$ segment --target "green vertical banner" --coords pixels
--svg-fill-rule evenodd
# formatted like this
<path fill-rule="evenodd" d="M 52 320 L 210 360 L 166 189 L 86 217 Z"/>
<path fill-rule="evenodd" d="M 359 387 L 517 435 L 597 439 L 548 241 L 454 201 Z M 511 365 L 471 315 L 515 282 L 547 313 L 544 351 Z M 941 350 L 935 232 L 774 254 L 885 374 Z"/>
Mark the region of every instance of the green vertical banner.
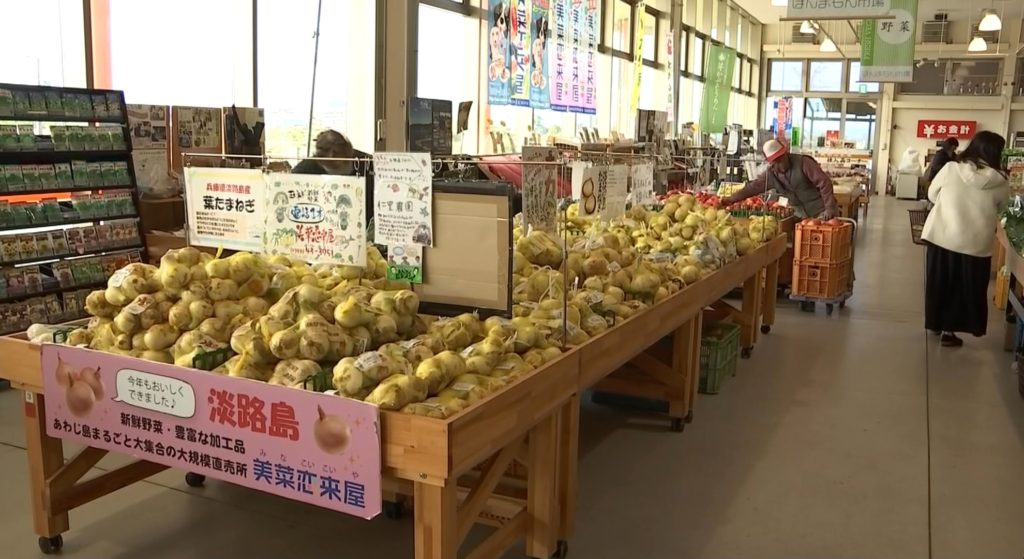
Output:
<path fill-rule="evenodd" d="M 918 0 L 891 0 L 890 19 L 864 20 L 861 35 L 862 46 L 860 82 L 913 82 L 915 41 L 918 5 Z"/>
<path fill-rule="evenodd" d="M 712 44 L 708 49 L 704 86 L 699 125 L 701 131 L 707 133 L 721 133 L 727 125 L 728 111 L 737 54 L 736 50 Z"/>

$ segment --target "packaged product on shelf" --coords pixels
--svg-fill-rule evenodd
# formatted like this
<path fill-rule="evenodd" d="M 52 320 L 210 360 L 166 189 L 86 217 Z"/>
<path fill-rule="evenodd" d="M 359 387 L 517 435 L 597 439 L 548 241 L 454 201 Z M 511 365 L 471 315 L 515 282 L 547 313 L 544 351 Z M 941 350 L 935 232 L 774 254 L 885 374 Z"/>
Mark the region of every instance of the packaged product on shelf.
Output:
<path fill-rule="evenodd" d="M 25 202 L 24 207 L 27 214 L 28 223 L 32 225 L 44 224 L 48 223 L 47 217 L 41 204 L 34 202 Z"/>
<path fill-rule="evenodd" d="M 131 179 L 128 168 L 128 165 L 126 161 L 115 162 L 116 174 L 116 186 L 131 186 Z"/>
<path fill-rule="evenodd" d="M 29 234 L 21 234 L 17 235 L 18 248 L 21 260 L 36 258 L 37 256 L 35 246 L 35 238 L 33 234 L 27 233 Z"/>
<path fill-rule="evenodd" d="M 104 277 L 108 277 L 115 273 L 119 269 L 118 260 L 114 255 L 105 255 L 99 258 L 100 266 L 102 266 Z"/>
<path fill-rule="evenodd" d="M 114 149 L 113 142 L 110 132 L 110 127 L 98 127 L 92 129 L 96 140 L 97 149 L 100 150 L 110 151 Z"/>
<path fill-rule="evenodd" d="M 63 215 L 59 203 L 56 199 L 47 199 L 40 202 L 44 219 L 48 223 L 59 223 L 63 222 Z"/>
<path fill-rule="evenodd" d="M 18 202 L 10 205 L 9 207 L 11 218 L 11 223 L 8 225 L 18 226 L 22 226 L 30 224 L 30 214 L 28 210 L 30 203 L 22 202 Z"/>
<path fill-rule="evenodd" d="M 20 256 L 18 244 L 16 237 L 12 236 L 0 237 L 0 262 L 7 263 L 16 261 L 20 259 Z"/>
<path fill-rule="evenodd" d="M 110 134 L 112 149 L 120 151 L 126 150 L 128 147 L 126 143 L 124 132 L 121 127 L 110 127 L 109 134 Z"/>
<path fill-rule="evenodd" d="M 28 318 L 28 308 L 26 302 L 22 301 L 7 305 L 7 312 L 9 317 L 5 331 L 10 333 L 23 330 L 31 324 Z"/>
<path fill-rule="evenodd" d="M 47 113 L 46 98 L 44 92 L 31 91 L 33 92 L 29 92 L 29 114 L 34 115 L 46 115 Z"/>
<path fill-rule="evenodd" d="M 62 288 L 69 287 L 75 285 L 75 281 L 69 262 L 58 262 L 53 264 L 52 269 L 55 277 Z"/>
<path fill-rule="evenodd" d="M 110 224 L 101 224 L 95 226 L 96 235 L 98 248 L 102 249 L 106 249 L 110 248 L 114 245 L 112 237 L 112 228 Z"/>
<path fill-rule="evenodd" d="M 20 146 L 18 134 L 17 125 L 0 125 L 0 151 L 20 151 Z"/>
<path fill-rule="evenodd" d="M 68 127 L 61 125 L 51 125 L 50 128 L 51 137 L 55 151 L 65 151 L 69 149 L 68 142 Z"/>
<path fill-rule="evenodd" d="M 0 89 L 0 116 L 13 116 L 14 114 L 13 99 L 12 92 L 7 89 Z"/>
<path fill-rule="evenodd" d="M 29 293 L 35 293 L 44 290 L 43 279 L 44 277 L 41 272 L 39 266 L 29 266 L 24 268 L 24 276 L 26 292 Z"/>
<path fill-rule="evenodd" d="M 10 204 L 5 200 L 0 200 L 0 227 L 12 226 L 14 222 L 14 218 Z M 8 237 L 4 237 L 5 242 Z"/>
<path fill-rule="evenodd" d="M 116 215 L 135 215 L 135 208 L 131 193 L 126 191 L 117 192 L 117 210 Z"/>
<path fill-rule="evenodd" d="M 134 250 L 128 253 L 128 258 L 130 263 L 138 263 L 143 262 L 142 253 L 140 250 Z"/>
<path fill-rule="evenodd" d="M 30 323 L 47 323 L 47 310 L 45 300 L 43 297 L 36 297 L 26 301 L 28 314 L 28 319 Z"/>
<path fill-rule="evenodd" d="M 6 284 L 8 297 L 14 297 L 26 294 L 25 283 L 24 269 L 20 268 L 12 268 L 4 270 L 4 279 Z"/>
<path fill-rule="evenodd" d="M 107 118 L 111 120 L 118 119 L 122 119 L 124 110 L 121 104 L 120 94 L 109 92 L 104 95 L 106 95 Z"/>
<path fill-rule="evenodd" d="M 73 125 L 66 128 L 66 139 L 69 150 L 79 151 L 85 149 L 85 137 L 87 133 L 87 127 L 79 125 Z"/>
<path fill-rule="evenodd" d="M 34 125 L 32 124 L 23 123 L 18 125 L 18 138 L 20 151 L 36 151 L 36 142 Z"/>
<path fill-rule="evenodd" d="M 50 234 L 47 232 L 34 233 L 34 242 L 36 254 L 36 257 L 42 257 L 53 256 L 54 253 L 50 238 Z"/>
<path fill-rule="evenodd" d="M 87 182 L 89 178 L 87 171 L 88 162 L 76 160 L 71 162 L 71 166 L 73 179 L 73 183 L 74 187 L 86 187 L 90 186 Z"/>
<path fill-rule="evenodd" d="M 71 253 L 65 233 L 62 229 L 61 231 L 52 231 L 49 233 L 51 246 L 55 255 L 65 255 Z"/>
<path fill-rule="evenodd" d="M 24 190 L 38 190 L 40 187 L 40 181 L 37 165 L 21 165 L 21 171 L 23 178 Z"/>
<path fill-rule="evenodd" d="M 83 254 L 86 252 L 84 240 L 81 228 L 73 228 L 65 230 L 66 241 L 69 248 L 68 252 L 75 254 Z"/>
<path fill-rule="evenodd" d="M 108 113 L 105 94 L 92 94 L 91 99 L 91 116 L 96 119 L 106 119 Z"/>
<path fill-rule="evenodd" d="M 98 162 L 89 162 L 86 167 L 86 171 L 89 182 L 89 186 L 98 187 L 103 186 L 103 178 L 102 163 Z"/>
<path fill-rule="evenodd" d="M 8 191 L 13 192 L 24 190 L 24 178 L 22 174 L 20 165 L 12 164 L 4 166 L 3 170 Z"/>
<path fill-rule="evenodd" d="M 91 215 L 95 217 L 103 217 L 108 216 L 110 211 L 109 196 L 105 194 L 100 194 L 94 193 L 90 195 L 90 201 L 92 214 Z"/>
<path fill-rule="evenodd" d="M 117 222 L 105 224 L 110 226 L 110 239 L 111 247 L 121 247 L 129 244 L 125 238 L 125 232 L 122 226 Z"/>
<path fill-rule="evenodd" d="M 7 186 L 5 173 L 3 171 L 3 166 L 0 166 L 0 193 L 4 193 L 8 191 Z"/>
<path fill-rule="evenodd" d="M 64 312 L 67 320 L 74 320 L 81 316 L 83 312 L 83 305 L 79 298 L 78 291 L 73 292 L 66 292 L 62 294 Z"/>
<path fill-rule="evenodd" d="M 47 324 L 57 324 L 65 321 L 69 319 L 66 314 L 61 301 L 55 293 L 44 297 L 46 312 Z"/>
<path fill-rule="evenodd" d="M 56 190 L 60 186 L 57 178 L 54 165 L 50 164 L 42 164 L 37 166 L 40 179 L 41 188 L 48 190 Z"/>
<path fill-rule="evenodd" d="M 119 186 L 117 173 L 116 162 L 100 162 L 101 169 L 102 185 L 105 186 Z"/>
<path fill-rule="evenodd" d="M 14 116 L 27 116 L 30 112 L 30 102 L 28 92 L 15 89 L 12 93 L 13 97 L 13 109 Z"/>
<path fill-rule="evenodd" d="M 51 116 L 65 116 L 65 111 L 60 91 L 55 90 L 45 91 L 46 113 Z"/>
<path fill-rule="evenodd" d="M 99 138 L 98 134 L 96 134 L 96 129 L 92 127 L 82 127 L 81 133 L 82 139 L 82 149 L 88 151 L 96 151 L 100 149 Z"/>
<path fill-rule="evenodd" d="M 72 188 L 75 186 L 71 165 L 68 163 L 56 163 L 54 166 L 58 188 Z"/>
<path fill-rule="evenodd" d="M 87 252 L 93 252 L 98 250 L 99 248 L 98 240 L 95 227 L 90 225 L 82 228 L 83 243 Z"/>

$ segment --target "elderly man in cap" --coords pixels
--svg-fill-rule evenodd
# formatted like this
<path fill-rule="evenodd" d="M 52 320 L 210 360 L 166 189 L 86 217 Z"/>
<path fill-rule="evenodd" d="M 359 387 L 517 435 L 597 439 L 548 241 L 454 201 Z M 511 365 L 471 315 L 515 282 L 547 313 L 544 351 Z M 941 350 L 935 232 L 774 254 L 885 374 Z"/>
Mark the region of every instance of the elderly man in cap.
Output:
<path fill-rule="evenodd" d="M 731 204 L 774 189 L 780 196 L 786 198 L 798 217 L 805 218 L 831 219 L 837 215 L 837 206 L 833 191 L 832 180 L 811 156 L 790 153 L 786 145 L 774 139 L 766 142 L 763 147 L 763 151 L 769 165 L 768 169 L 758 177 L 748 182 L 743 189 L 727 198 L 726 202 Z"/>

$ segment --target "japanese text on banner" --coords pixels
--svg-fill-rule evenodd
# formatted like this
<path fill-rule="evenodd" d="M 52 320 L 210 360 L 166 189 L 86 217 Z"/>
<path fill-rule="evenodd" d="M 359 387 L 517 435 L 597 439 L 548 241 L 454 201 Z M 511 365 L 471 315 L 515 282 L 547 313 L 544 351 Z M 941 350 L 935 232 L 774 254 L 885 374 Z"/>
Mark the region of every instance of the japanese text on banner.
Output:
<path fill-rule="evenodd" d="M 569 64 L 569 54 L 567 45 L 569 29 L 569 0 L 553 0 L 554 24 L 554 59 L 549 77 L 550 97 L 550 103 L 552 110 L 563 111 L 567 110 L 568 91 L 566 87 Z"/>
<path fill-rule="evenodd" d="M 530 54 L 531 67 L 530 80 L 530 107 L 542 109 L 550 109 L 549 71 L 550 67 L 549 54 L 549 41 L 548 37 L 551 18 L 550 0 L 534 0 L 531 4 L 531 28 L 532 46 Z"/>
<path fill-rule="evenodd" d="M 224 248 L 234 250 L 259 251 L 262 247 L 264 224 L 265 185 L 263 173 L 256 169 L 233 169 L 189 167 L 185 169 L 185 187 L 189 240 L 192 245 Z"/>
<path fill-rule="evenodd" d="M 274 255 L 283 255 L 309 262 L 345 264 L 357 266 L 365 265 L 366 250 L 365 195 L 365 178 L 340 176 L 273 173 L 267 176 L 269 203 L 267 217 L 267 228 L 264 253 Z"/>
<path fill-rule="evenodd" d="M 510 31 L 511 80 L 510 87 L 511 104 L 519 106 L 529 106 L 531 85 L 530 64 L 532 46 L 530 41 L 531 33 L 531 22 L 529 12 L 528 0 L 512 0 L 511 10 L 509 15 Z"/>
<path fill-rule="evenodd" d="M 429 153 L 376 153 L 374 157 L 375 187 L 374 220 L 374 240 L 380 244 L 400 246 L 414 244 L 425 246 L 433 246 L 432 211 L 432 168 Z"/>
<path fill-rule="evenodd" d="M 523 148 L 523 179 L 522 186 L 524 227 L 556 234 L 557 214 L 557 183 L 559 166 L 555 164 L 558 156 L 557 149 L 552 147 L 534 147 L 528 146 Z M 543 164 L 528 164 L 542 161 Z"/>
<path fill-rule="evenodd" d="M 497 0 L 491 3 L 491 7 L 488 11 L 488 65 L 487 69 L 488 83 L 488 102 L 492 105 L 507 105 L 510 101 L 511 91 L 510 87 L 511 75 L 510 40 L 509 31 L 511 14 L 509 5 L 507 0 Z"/>

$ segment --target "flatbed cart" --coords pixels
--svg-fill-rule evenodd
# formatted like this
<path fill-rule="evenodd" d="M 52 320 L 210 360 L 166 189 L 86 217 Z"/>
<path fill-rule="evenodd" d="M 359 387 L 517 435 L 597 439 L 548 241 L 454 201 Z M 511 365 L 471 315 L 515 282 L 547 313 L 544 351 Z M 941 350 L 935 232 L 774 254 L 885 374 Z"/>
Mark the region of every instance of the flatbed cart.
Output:
<path fill-rule="evenodd" d="M 806 312 L 814 312 L 816 303 L 825 303 L 826 313 L 829 317 L 834 313 L 835 307 L 845 308 L 846 302 L 853 294 L 855 250 L 857 227 L 857 223 L 854 219 L 840 217 L 839 220 L 847 222 L 852 225 L 853 229 L 849 246 L 849 266 L 847 288 L 835 296 L 831 297 L 818 297 L 806 295 L 790 294 L 790 299 L 799 302 L 801 311 Z"/>

